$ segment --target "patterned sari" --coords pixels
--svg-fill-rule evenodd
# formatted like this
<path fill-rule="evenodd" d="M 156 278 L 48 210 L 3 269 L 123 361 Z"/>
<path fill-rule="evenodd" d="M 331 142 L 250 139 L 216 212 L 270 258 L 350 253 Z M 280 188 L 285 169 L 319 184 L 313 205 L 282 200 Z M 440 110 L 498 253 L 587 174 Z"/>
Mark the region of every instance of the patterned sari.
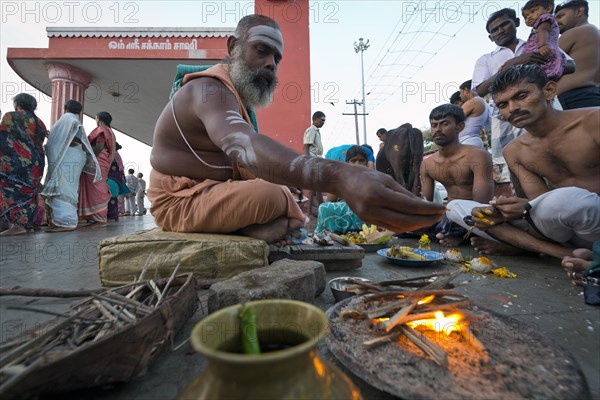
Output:
<path fill-rule="evenodd" d="M 96 143 L 101 142 L 104 144 L 104 149 L 96 157 L 100 167 L 102 179 L 94 184 L 94 177 L 86 173 L 81 174 L 80 180 L 79 203 L 79 209 L 78 213 L 81 219 L 97 222 L 107 222 L 108 205 L 111 195 L 107 181 L 110 168 L 116 152 L 116 138 L 110 127 L 102 125 L 92 131 L 88 137 L 90 144 L 94 147 Z"/>
<path fill-rule="evenodd" d="M 38 195 L 41 189 L 41 180 L 45 164 L 45 157 L 43 147 L 43 142 L 47 133 L 46 125 L 33 113 L 25 111 L 6 112 L 0 123 L 0 222 L 12 224 L 28 228 L 33 228 L 38 206 Z"/>

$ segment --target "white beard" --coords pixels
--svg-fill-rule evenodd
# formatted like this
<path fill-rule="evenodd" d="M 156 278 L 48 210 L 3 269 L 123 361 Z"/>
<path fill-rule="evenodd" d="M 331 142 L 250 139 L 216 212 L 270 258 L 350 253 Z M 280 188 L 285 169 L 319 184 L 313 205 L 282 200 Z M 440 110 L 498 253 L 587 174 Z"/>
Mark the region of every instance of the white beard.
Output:
<path fill-rule="evenodd" d="M 252 69 L 248 67 L 241 56 L 241 47 L 237 46 L 232 50 L 231 58 L 229 62 L 230 68 L 230 75 L 233 83 L 245 106 L 256 108 L 265 107 L 272 101 L 274 91 L 277 84 L 277 78 L 275 72 L 265 69 Z"/>

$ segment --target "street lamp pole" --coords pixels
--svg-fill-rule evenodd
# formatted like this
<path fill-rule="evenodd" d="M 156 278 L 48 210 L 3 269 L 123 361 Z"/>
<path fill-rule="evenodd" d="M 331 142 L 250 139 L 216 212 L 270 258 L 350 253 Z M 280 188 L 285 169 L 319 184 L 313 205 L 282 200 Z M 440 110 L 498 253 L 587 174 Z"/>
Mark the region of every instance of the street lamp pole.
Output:
<path fill-rule="evenodd" d="M 363 38 L 359 38 L 358 42 L 354 42 L 354 48 L 356 53 L 360 52 L 361 58 L 361 69 L 362 91 L 362 96 L 363 118 L 363 125 L 364 143 L 367 143 L 366 111 L 365 93 L 364 76 L 364 64 L 363 55 L 364 51 L 368 49 L 369 45 L 369 39 L 363 42 Z"/>

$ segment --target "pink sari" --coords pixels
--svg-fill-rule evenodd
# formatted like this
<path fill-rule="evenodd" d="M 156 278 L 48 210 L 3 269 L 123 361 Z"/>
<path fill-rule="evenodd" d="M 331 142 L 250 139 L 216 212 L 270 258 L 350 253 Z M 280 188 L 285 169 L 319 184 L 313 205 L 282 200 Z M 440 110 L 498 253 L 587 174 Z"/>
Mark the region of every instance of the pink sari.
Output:
<path fill-rule="evenodd" d="M 92 131 L 88 137 L 90 143 L 93 148 L 96 143 L 103 142 L 105 148 L 96 157 L 100 167 L 102 179 L 94 184 L 94 176 L 82 172 L 80 177 L 79 200 L 79 206 L 78 215 L 85 220 L 99 222 L 107 222 L 107 217 L 108 205 L 111 195 L 107 181 L 110 166 L 115 156 L 116 148 L 116 139 L 110 127 L 102 125 Z"/>

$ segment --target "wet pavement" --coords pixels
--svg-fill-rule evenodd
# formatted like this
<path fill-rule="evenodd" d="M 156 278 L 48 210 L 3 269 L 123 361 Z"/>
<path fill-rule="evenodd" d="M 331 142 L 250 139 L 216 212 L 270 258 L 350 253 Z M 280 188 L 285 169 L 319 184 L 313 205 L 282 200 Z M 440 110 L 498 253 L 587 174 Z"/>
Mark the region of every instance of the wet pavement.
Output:
<path fill-rule="evenodd" d="M 497 265 L 505 266 L 518 275 L 516 279 L 503 279 L 490 276 L 462 274 L 454 282 L 469 282 L 456 290 L 470 296 L 476 305 L 513 318 L 519 322 L 518 329 L 534 330 L 548 337 L 574 355 L 587 380 L 593 397 L 600 400 L 600 307 L 585 305 L 581 290 L 572 286 L 557 260 L 545 257 L 498 257 L 491 257 Z M 0 286 L 4 288 L 25 287 L 62 289 L 99 288 L 97 245 L 101 239 L 155 227 L 152 216 L 138 217 L 124 217 L 118 223 L 111 222 L 106 228 L 82 228 L 73 232 L 53 233 L 37 232 L 21 236 L 0 238 Z M 166 352 L 151 367 L 147 375 L 130 383 L 72 393 L 68 398 L 103 399 L 174 399 L 205 367 L 205 360 L 194 351 L 190 344 L 186 343 L 176 352 Z M 66 311 L 73 299 L 37 298 L 6 296 L 0 298 L 0 342 L 35 327 L 51 317 L 46 315 L 6 309 L 11 306 L 26 306 L 61 312 Z M 355 276 L 378 280 L 405 278 L 443 270 L 451 270 L 456 267 L 441 265 L 424 268 L 408 268 L 395 265 L 374 253 L 368 253 L 360 269 L 327 273 L 327 280 L 340 276 Z M 192 328 L 206 313 L 206 291 L 198 291 L 202 305 L 176 338 L 174 345 L 179 345 L 187 339 Z M 385 399 L 393 397 L 371 387 L 346 370 L 366 399 Z M 314 302 L 325 311 L 335 303 L 328 288 Z M 336 362 L 325 346 L 319 346 L 322 356 Z M 474 255 L 469 247 L 460 247 L 464 256 Z M 409 245 L 414 245 L 415 240 L 404 240 Z"/>

